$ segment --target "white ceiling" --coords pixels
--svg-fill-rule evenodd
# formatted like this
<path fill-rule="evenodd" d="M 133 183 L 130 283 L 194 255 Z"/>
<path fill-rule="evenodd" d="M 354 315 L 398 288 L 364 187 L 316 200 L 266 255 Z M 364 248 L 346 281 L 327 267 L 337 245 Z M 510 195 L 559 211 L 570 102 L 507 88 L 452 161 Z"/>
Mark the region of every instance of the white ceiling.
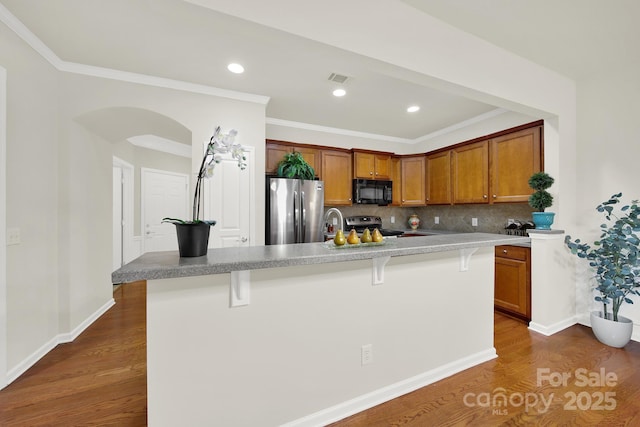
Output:
<path fill-rule="evenodd" d="M 636 0 L 421 0 L 401 0 L 434 17 L 510 51 L 560 73 L 575 80 L 579 80 L 633 63 L 640 63 L 640 50 L 637 45 L 640 40 L 640 1 Z"/>
<path fill-rule="evenodd" d="M 394 66 L 240 19 L 180 0 L 0 0 L 2 4 L 62 60 L 172 79 L 271 97 L 266 110 L 269 118 L 291 121 L 399 138 L 409 141 L 495 110 L 494 106 L 452 95 L 394 77 Z M 633 61 L 640 50 L 631 48 L 640 33 L 632 24 L 640 11 L 637 0 L 618 0 L 611 2 L 596 0 L 519 0 L 403 0 L 409 4 L 435 17 L 573 78 L 604 69 L 613 61 L 620 61 L 624 50 Z M 329 93 L 338 85 L 327 80 L 333 72 L 351 77 L 344 86 L 348 93 L 344 98 L 335 98 Z M 225 66 L 232 61 L 241 62 L 247 71 L 241 75 L 230 74 Z M 413 103 L 422 106 L 419 113 L 409 114 L 404 110 Z"/>

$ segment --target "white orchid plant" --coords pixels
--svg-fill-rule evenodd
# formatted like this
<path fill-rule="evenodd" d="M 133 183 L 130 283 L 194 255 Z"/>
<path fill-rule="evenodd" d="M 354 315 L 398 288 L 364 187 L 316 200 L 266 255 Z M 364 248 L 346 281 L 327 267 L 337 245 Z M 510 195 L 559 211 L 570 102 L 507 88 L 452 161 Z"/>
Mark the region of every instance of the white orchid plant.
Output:
<path fill-rule="evenodd" d="M 243 171 L 247 165 L 245 153 L 247 149 L 234 141 L 238 131 L 233 129 L 226 133 L 222 133 L 220 125 L 215 130 L 209 142 L 198 173 L 193 203 L 192 220 L 188 221 L 172 218 L 164 218 L 162 222 L 167 222 L 177 224 L 186 224 L 205 223 L 209 225 L 215 225 L 215 221 L 211 220 L 200 220 L 201 197 L 204 179 L 212 177 L 216 164 L 220 163 L 224 154 L 230 154 L 237 162 L 238 167 Z"/>

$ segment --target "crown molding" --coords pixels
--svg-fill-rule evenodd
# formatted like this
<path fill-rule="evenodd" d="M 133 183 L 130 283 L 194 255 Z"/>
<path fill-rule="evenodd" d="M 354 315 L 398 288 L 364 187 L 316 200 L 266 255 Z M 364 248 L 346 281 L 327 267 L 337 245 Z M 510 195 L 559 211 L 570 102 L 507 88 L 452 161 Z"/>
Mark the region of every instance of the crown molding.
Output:
<path fill-rule="evenodd" d="M 471 118 L 447 127 L 441 129 L 418 138 L 412 140 L 413 143 L 417 143 L 426 141 L 442 135 L 448 134 L 466 127 L 471 125 L 477 123 L 481 122 L 508 112 L 508 110 L 501 108 L 498 108 Z"/>
<path fill-rule="evenodd" d="M 60 71 L 83 75 L 151 86 L 220 97 L 259 104 L 265 105 L 269 102 L 270 97 L 235 91 L 182 81 L 159 77 L 100 67 L 83 64 L 61 61 Z"/>
<path fill-rule="evenodd" d="M 407 143 L 411 143 L 415 140 L 382 135 L 337 128 L 323 126 L 300 122 L 291 121 L 266 117 L 266 123 L 268 124 L 286 127 L 308 130 L 329 133 L 348 136 L 364 138 L 389 142 Z"/>
<path fill-rule="evenodd" d="M 0 2 L 0 20 L 55 68 L 59 71 L 126 82 L 171 89 L 220 97 L 265 105 L 269 102 L 270 97 L 235 91 L 177 80 L 141 74 L 94 66 L 64 61 L 60 58 Z"/>
<path fill-rule="evenodd" d="M 392 142 L 410 144 L 415 144 L 426 141 L 435 137 L 447 134 L 471 125 L 497 116 L 505 113 L 509 111 L 500 107 L 490 111 L 428 134 L 414 139 L 402 138 L 376 134 L 354 131 L 338 128 L 329 127 L 273 118 L 266 118 L 266 123 L 273 125 L 300 129 L 323 132 L 341 135 L 358 137 L 388 142 Z"/>

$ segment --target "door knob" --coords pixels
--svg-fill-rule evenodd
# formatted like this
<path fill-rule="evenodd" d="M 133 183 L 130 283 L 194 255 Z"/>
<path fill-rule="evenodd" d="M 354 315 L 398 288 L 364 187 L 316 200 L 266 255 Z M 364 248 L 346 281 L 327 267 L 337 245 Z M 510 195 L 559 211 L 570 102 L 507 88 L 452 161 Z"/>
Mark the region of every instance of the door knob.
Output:
<path fill-rule="evenodd" d="M 239 240 L 243 243 L 244 243 L 248 241 L 248 238 L 244 237 L 243 237 Z"/>

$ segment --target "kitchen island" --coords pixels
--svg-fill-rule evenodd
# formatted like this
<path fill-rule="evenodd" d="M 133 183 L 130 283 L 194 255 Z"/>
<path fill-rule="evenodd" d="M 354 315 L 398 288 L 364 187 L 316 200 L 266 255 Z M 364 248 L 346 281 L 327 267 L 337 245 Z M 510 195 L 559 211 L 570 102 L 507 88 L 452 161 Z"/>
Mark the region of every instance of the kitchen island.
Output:
<path fill-rule="evenodd" d="M 379 246 L 338 249 L 326 243 L 317 243 L 240 248 L 210 249 L 206 257 L 180 258 L 176 252 L 148 253 L 113 273 L 113 283 L 147 280 L 147 360 L 149 425 L 231 425 L 236 426 L 323 425 L 411 391 L 496 357 L 493 341 L 494 246 L 529 242 L 529 238 L 481 233 L 466 233 L 387 240 Z"/>

